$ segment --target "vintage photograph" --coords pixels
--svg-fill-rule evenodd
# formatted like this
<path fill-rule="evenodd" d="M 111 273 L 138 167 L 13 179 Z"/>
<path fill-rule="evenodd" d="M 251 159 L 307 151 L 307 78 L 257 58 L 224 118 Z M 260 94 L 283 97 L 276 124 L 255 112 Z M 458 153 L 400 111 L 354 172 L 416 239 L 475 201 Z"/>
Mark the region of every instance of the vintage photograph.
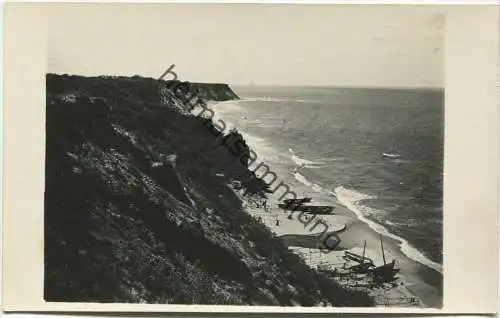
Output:
<path fill-rule="evenodd" d="M 44 300 L 48 302 L 177 304 L 249 306 L 442 308 L 443 300 L 443 202 L 445 17 L 429 6 L 403 5 L 351 5 L 121 4 L 107 5 L 53 4 L 47 35 L 44 221 Z"/>

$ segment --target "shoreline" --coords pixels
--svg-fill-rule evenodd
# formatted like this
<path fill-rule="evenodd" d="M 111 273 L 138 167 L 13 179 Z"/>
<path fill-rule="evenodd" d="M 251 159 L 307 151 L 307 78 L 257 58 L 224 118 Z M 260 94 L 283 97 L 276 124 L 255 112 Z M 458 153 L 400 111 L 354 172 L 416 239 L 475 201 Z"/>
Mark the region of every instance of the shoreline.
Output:
<path fill-rule="evenodd" d="M 394 241 L 399 247 L 401 251 L 406 257 L 431 269 L 442 274 L 442 264 L 436 262 L 432 260 L 427 256 L 424 255 L 421 251 L 416 248 L 406 239 L 393 233 L 383 225 L 365 216 L 361 212 L 353 211 L 356 209 L 353 207 L 351 208 L 345 204 L 343 204 L 338 198 L 335 194 L 335 204 L 343 207 L 356 219 L 363 223 L 367 226 L 373 231 L 383 236 L 387 239 Z M 417 255 L 412 257 L 411 253 Z"/>
<path fill-rule="evenodd" d="M 164 84 L 151 78 L 58 76 L 47 74 L 47 154 L 45 194 L 45 259 L 44 300 L 56 302 L 84 301 L 189 305 L 300 306 L 372 307 L 373 300 L 367 293 L 352 291 L 335 284 L 325 275 L 312 270 L 263 224 L 258 222 L 243 210 L 242 202 L 227 185 L 232 184 L 250 195 L 261 196 L 269 188 L 263 180 L 246 178 L 252 172 L 244 161 L 235 161 L 235 155 L 246 156 L 251 152 L 240 132 L 232 131 L 221 140 L 216 124 L 201 116 L 186 116 L 182 101 L 165 91 Z M 224 97 L 224 87 L 207 85 L 210 95 Z M 77 182 L 81 187 L 71 186 Z"/>
<path fill-rule="evenodd" d="M 341 241 L 331 253 L 323 254 L 322 259 L 331 263 L 338 262 L 345 250 L 361 253 L 365 239 L 367 243 L 367 256 L 373 259 L 377 265 L 383 264 L 380 243 L 380 235 L 382 235 L 386 258 L 390 261 L 396 258 L 396 267 L 401 270 L 396 276 L 400 278 L 397 283 L 403 283 L 404 286 L 398 287 L 398 292 L 391 291 L 391 294 L 412 295 L 420 301 L 420 307 L 429 307 L 438 308 L 442 307 L 442 275 L 439 269 L 440 263 L 435 266 L 424 264 L 428 261 L 421 252 L 411 246 L 409 242 L 392 233 L 382 225 L 363 216 L 351 209 L 338 198 L 337 193 L 330 193 L 327 204 L 336 206 L 334 214 L 318 216 L 323 220 L 327 220 L 329 232 L 336 232 Z M 271 193 L 266 200 L 269 211 L 265 211 L 262 207 L 252 206 L 252 202 L 240 195 L 246 209 L 248 213 L 259 219 L 278 236 L 292 236 L 294 240 L 310 241 L 315 233 L 297 219 L 296 214 L 291 220 L 287 219 L 286 214 L 276 206 L 280 202 Z M 253 145 L 249 144 L 259 156 L 259 162 L 269 162 L 272 166 L 272 160 L 267 160 Z M 422 258 L 421 262 L 404 253 L 405 248 L 407 253 L 409 248 L 413 249 L 418 258 Z M 299 195 L 307 196 L 307 192 L 297 191 Z M 216 118 L 225 119 L 216 111 Z M 215 105 L 220 103 L 213 103 L 211 108 L 216 110 Z M 279 174 L 279 170 L 273 170 Z M 279 218 L 279 224 L 275 223 Z M 310 245 L 315 245 L 311 241 Z M 429 259 L 428 263 L 433 263 Z M 290 245 L 290 248 L 296 248 Z"/>
<path fill-rule="evenodd" d="M 442 302 L 442 273 L 405 255 L 401 249 L 401 242 L 383 233 L 379 233 L 375 230 L 371 228 L 369 224 L 360 219 L 355 213 L 340 203 L 336 203 L 336 209 L 337 213 L 350 214 L 353 218 L 351 222 L 346 224 L 347 230 L 337 234 L 342 239 L 338 247 L 346 250 L 358 247 L 360 249 L 365 239 L 367 240 L 367 249 L 373 249 L 378 254 L 371 258 L 380 259 L 380 246 L 379 235 L 382 235 L 386 258 L 389 254 L 389 261 L 396 258 L 396 267 L 402 269 L 398 275 L 407 286 L 411 293 L 420 299 L 425 306 L 434 307 L 442 307 Z M 441 282 L 436 282 L 439 278 Z"/>
<path fill-rule="evenodd" d="M 342 257 L 346 250 L 361 254 L 364 242 L 366 239 L 366 255 L 374 260 L 375 264 L 382 264 L 382 258 L 379 234 L 353 212 L 339 202 L 335 202 L 335 214 L 330 215 L 327 219 L 331 229 L 333 219 L 337 219 L 336 226 L 330 232 L 335 232 L 341 241 L 331 253 L 321 253 L 318 248 L 293 246 L 289 245 L 290 249 L 298 252 L 310 267 L 316 267 L 321 264 L 331 264 L 339 269 L 344 261 Z M 382 234 L 385 254 L 388 261 L 396 260 L 396 267 L 401 270 L 397 275 L 399 284 L 389 291 L 372 289 L 368 291 L 377 299 L 394 299 L 399 297 L 416 298 L 419 304 L 417 307 L 441 308 L 442 304 L 442 294 L 440 290 L 442 282 L 436 286 L 437 281 L 442 274 L 437 271 L 406 256 L 401 250 L 399 241 Z M 255 206 L 245 198 L 238 194 L 242 201 L 247 212 L 256 218 L 260 217 L 262 222 L 277 236 L 293 235 L 299 237 L 313 237 L 315 233 L 311 231 L 295 218 L 289 220 L 281 210 L 273 205 L 273 198 L 261 199 L 268 201 L 272 206 L 271 211 L 266 212 L 260 207 Z M 278 217 L 280 224 L 276 225 L 275 221 Z M 416 307 L 412 305 L 403 307 Z M 314 260 L 310 255 L 315 255 Z M 340 281 L 340 284 L 346 285 Z"/>

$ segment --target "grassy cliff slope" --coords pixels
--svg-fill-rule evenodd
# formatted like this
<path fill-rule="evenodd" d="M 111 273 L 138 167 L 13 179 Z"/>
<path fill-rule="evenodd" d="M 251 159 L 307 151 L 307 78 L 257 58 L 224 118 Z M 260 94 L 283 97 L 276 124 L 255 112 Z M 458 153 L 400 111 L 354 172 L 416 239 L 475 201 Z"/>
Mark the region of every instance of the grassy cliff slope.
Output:
<path fill-rule="evenodd" d="M 49 74 L 47 79 L 46 136 L 45 243 L 45 300 L 50 301 L 171 303 L 179 304 L 290 305 L 314 306 L 324 300 L 336 306 L 369 306 L 373 302 L 364 294 L 344 289 L 331 279 L 309 268 L 262 224 L 251 217 L 242 209 L 241 202 L 227 184 L 240 180 L 249 195 L 265 193 L 266 185 L 257 179 L 246 182 L 248 169 L 230 150 L 242 155 L 249 152 L 240 134 L 234 131 L 226 140 L 227 147 L 209 131 L 211 125 L 206 119 L 187 114 L 182 101 L 169 92 L 165 82 L 137 77 L 94 77 L 64 76 Z M 227 85 L 193 84 L 197 86 L 204 98 L 218 99 L 237 98 Z"/>

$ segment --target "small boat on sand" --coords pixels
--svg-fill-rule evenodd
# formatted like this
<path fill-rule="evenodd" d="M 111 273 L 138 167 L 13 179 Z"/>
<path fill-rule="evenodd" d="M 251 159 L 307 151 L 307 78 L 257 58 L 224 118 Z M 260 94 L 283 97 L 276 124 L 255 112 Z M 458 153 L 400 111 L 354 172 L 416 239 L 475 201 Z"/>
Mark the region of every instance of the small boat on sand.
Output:
<path fill-rule="evenodd" d="M 395 260 L 393 260 L 393 261 L 389 263 L 385 263 L 385 264 L 378 267 L 372 268 L 371 268 L 367 271 L 377 280 L 383 282 L 390 282 L 396 279 L 395 274 L 400 270 L 396 268 L 395 267 Z"/>
<path fill-rule="evenodd" d="M 366 246 L 366 241 L 365 239 L 363 250 L 363 254 L 361 255 L 347 251 L 344 252 L 344 254 L 343 258 L 348 261 L 353 261 L 359 264 L 357 264 L 350 267 L 348 269 L 352 270 L 357 273 L 367 273 L 370 267 L 374 267 L 375 266 L 373 260 L 365 256 Z"/>
<path fill-rule="evenodd" d="M 302 204 L 311 202 L 312 198 L 308 197 L 304 198 L 294 199 L 287 199 L 283 200 L 283 203 L 286 204 L 290 205 L 293 204 Z"/>
<path fill-rule="evenodd" d="M 306 205 L 306 203 L 310 203 L 313 199 L 308 197 L 307 198 L 293 199 L 289 199 L 283 200 L 283 203 L 279 203 L 277 206 L 285 210 L 296 211 L 301 211 L 312 214 L 332 214 L 332 212 L 335 208 L 334 206 L 316 205 Z"/>
<path fill-rule="evenodd" d="M 304 205 L 294 205 L 278 204 L 279 207 L 286 210 L 298 211 L 302 211 L 311 214 L 331 214 L 335 210 L 335 206 L 326 206 Z"/>
<path fill-rule="evenodd" d="M 380 235 L 380 241 L 382 253 L 383 260 L 384 264 L 380 266 L 373 267 L 368 270 L 368 273 L 373 276 L 374 279 L 381 282 L 390 282 L 395 280 L 395 274 L 400 271 L 395 266 L 395 259 L 392 260 L 392 262 L 388 263 L 386 261 L 385 255 L 382 238 L 382 235 Z"/>
<path fill-rule="evenodd" d="M 363 248 L 363 254 L 361 255 L 351 252 L 345 250 L 343 258 L 348 261 L 352 261 L 358 264 L 347 268 L 357 273 L 367 273 L 372 276 L 375 281 L 382 282 L 390 282 L 396 280 L 395 274 L 400 270 L 395 267 L 395 259 L 388 263 L 386 262 L 385 253 L 382 240 L 382 236 L 380 236 L 380 240 L 383 260 L 384 264 L 379 266 L 376 266 L 373 261 L 373 260 L 365 256 L 366 244 L 366 240 Z"/>

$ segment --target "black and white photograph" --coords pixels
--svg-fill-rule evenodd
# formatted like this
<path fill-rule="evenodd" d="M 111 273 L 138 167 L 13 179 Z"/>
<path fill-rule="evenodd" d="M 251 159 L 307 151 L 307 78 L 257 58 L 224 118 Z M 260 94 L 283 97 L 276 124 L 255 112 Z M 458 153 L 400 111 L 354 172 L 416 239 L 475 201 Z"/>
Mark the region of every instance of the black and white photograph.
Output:
<path fill-rule="evenodd" d="M 304 13 L 299 6 L 287 10 L 291 17 L 281 20 L 282 6 L 259 6 L 241 20 L 231 5 L 216 7 L 201 23 L 185 26 L 185 18 L 171 17 L 167 4 L 130 15 L 133 19 L 101 29 L 109 11 L 103 10 L 91 18 L 77 16 L 78 7 L 66 10 L 48 43 L 48 72 L 46 79 L 45 292 L 46 301 L 77 302 L 113 302 L 227 305 L 371 307 L 440 307 L 442 298 L 442 191 L 444 123 L 443 84 L 443 16 L 389 7 L 314 7 L 315 20 L 297 23 Z M 169 32 L 181 31 L 183 42 L 169 41 Z M 366 23 L 351 29 L 353 15 Z M 80 22 L 87 27 L 77 29 L 85 34 L 71 32 Z M 259 24 L 261 14 L 274 23 Z M 282 37 L 308 33 L 293 41 Z M 61 27 L 71 20 L 70 29 Z"/>
<path fill-rule="evenodd" d="M 448 150 L 458 145 L 448 129 L 456 117 L 447 103 L 452 100 L 446 55 L 451 49 L 451 27 L 443 7 L 420 5 L 166 3 L 118 4 L 50 3 L 41 5 L 44 34 L 39 43 L 45 53 L 39 81 L 44 89 L 36 121 L 43 149 L 38 154 L 44 169 L 32 175 L 40 186 L 40 237 L 31 243 L 43 255 L 40 284 L 42 303 L 57 305 L 197 305 L 215 311 L 293 308 L 361 310 L 442 310 L 448 292 L 458 294 L 443 282 L 458 276 L 450 266 L 455 262 L 473 261 L 470 251 L 477 247 L 476 268 L 480 269 L 482 248 L 473 235 L 483 236 L 486 243 L 490 232 L 473 232 L 459 226 L 463 220 L 447 189 L 454 186 L 465 190 L 474 184 L 445 182 L 460 169 L 450 165 Z M 491 211 L 488 204 L 477 204 L 471 188 L 469 221 L 472 230 Z M 452 231 L 449 237 L 445 224 L 463 232 L 463 250 L 470 256 L 458 258 L 459 247 L 446 254 L 448 244 L 460 245 Z M 463 134 L 483 129 L 470 113 L 471 124 Z M 471 147 L 468 154 L 486 162 L 484 153 Z M 478 165 L 477 176 L 492 158 L 486 163 Z M 474 181 L 474 176 L 464 170 L 464 176 Z M 26 164 L 27 173 L 36 169 Z"/>

